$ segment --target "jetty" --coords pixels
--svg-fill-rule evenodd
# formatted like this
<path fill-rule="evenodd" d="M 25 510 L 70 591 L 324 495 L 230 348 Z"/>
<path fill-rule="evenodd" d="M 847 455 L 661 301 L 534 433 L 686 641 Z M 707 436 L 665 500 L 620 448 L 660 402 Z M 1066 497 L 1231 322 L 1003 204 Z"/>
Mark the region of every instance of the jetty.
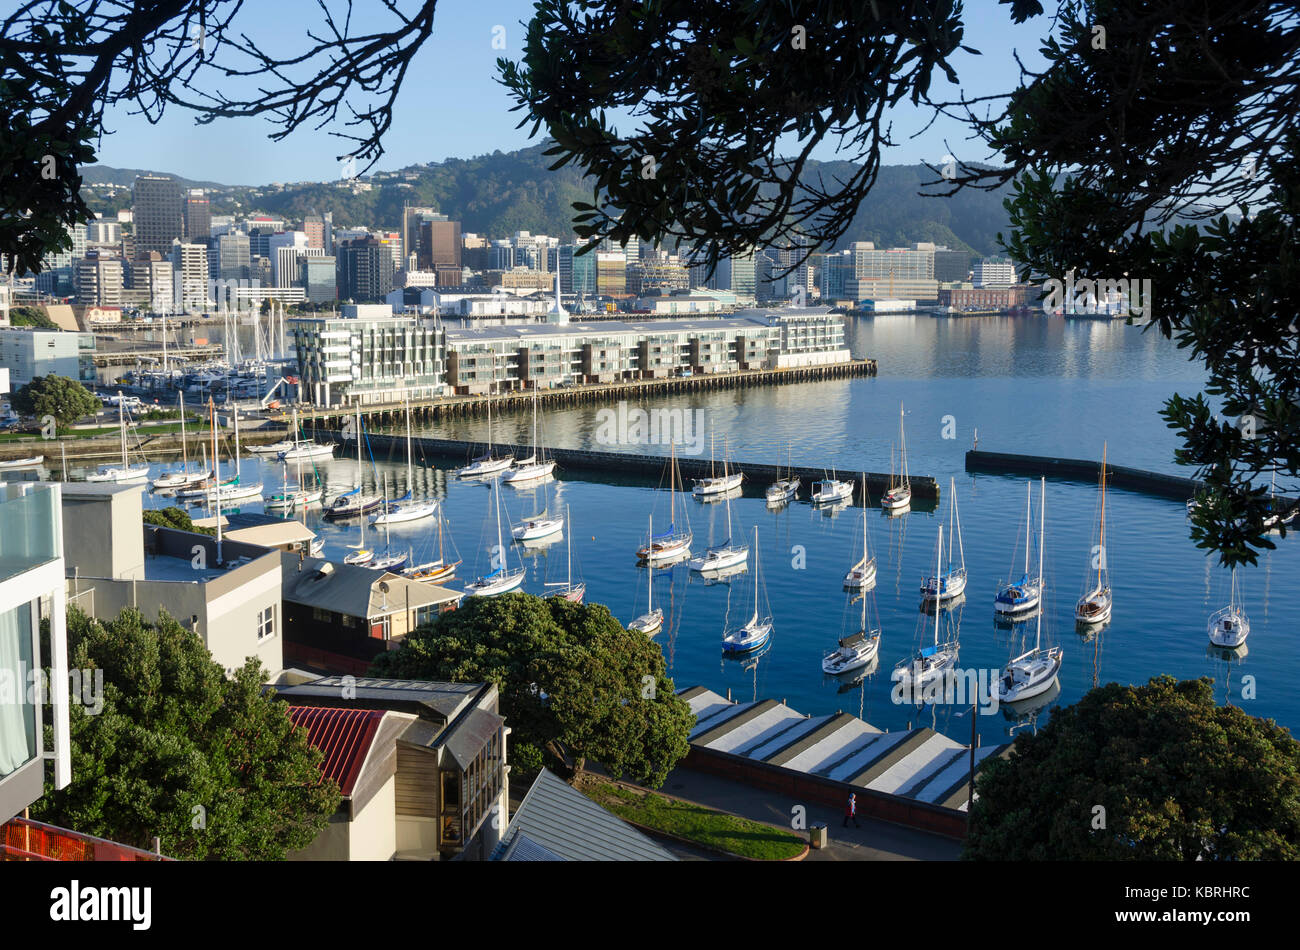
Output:
<path fill-rule="evenodd" d="M 965 471 L 995 474 L 1023 474 L 1064 480 L 1096 483 L 1099 479 L 1101 463 L 1097 461 L 991 452 L 971 449 L 965 456 Z M 1198 480 L 1115 465 L 1108 462 L 1106 468 L 1108 485 L 1163 497 L 1185 500 L 1194 496 L 1205 484 Z"/>
<path fill-rule="evenodd" d="M 603 481 L 618 482 L 610 475 L 655 481 L 661 478 L 669 459 L 667 452 L 654 455 L 580 449 L 566 449 L 547 446 L 545 451 L 563 470 L 599 473 Z M 784 464 L 732 460 L 727 463 L 730 470 L 745 473 L 741 493 L 762 496 L 769 484 L 791 470 Z M 412 438 L 414 450 L 424 455 L 441 457 L 460 465 L 483 448 L 482 442 L 424 437 Z M 877 505 L 890 484 L 890 474 L 865 472 L 867 499 L 863 499 L 862 473 L 854 470 L 839 471 L 839 478 L 855 480 L 855 504 Z M 938 503 L 940 488 L 934 477 L 911 475 L 910 482 L 915 508 L 929 510 Z M 375 457 L 396 457 L 405 452 L 405 436 L 370 432 L 365 436 Z M 707 457 L 679 456 L 675 458 L 683 479 L 709 476 L 711 464 Z M 334 442 L 345 446 L 339 457 L 356 455 L 356 440 L 332 429 L 312 429 L 307 434 L 321 442 Z M 792 473 L 802 480 L 805 491 L 810 482 L 822 479 L 831 468 L 795 466 Z"/>

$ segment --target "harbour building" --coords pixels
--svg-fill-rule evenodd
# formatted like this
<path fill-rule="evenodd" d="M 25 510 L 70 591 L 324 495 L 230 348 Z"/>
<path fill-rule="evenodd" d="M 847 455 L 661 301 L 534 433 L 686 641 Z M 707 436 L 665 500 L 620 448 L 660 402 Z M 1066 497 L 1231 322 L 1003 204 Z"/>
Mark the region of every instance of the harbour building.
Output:
<path fill-rule="evenodd" d="M 84 382 L 93 382 L 95 378 L 95 338 L 93 333 L 43 329 L 0 327 L 0 366 L 8 369 L 11 386 L 16 389 L 31 382 L 35 378 L 53 374 Z"/>

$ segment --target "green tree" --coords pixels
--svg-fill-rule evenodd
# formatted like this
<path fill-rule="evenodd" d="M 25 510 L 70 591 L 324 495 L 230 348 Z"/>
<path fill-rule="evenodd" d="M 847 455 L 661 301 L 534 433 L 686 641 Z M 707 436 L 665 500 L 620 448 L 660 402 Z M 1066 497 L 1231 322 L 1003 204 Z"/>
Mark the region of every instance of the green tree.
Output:
<path fill-rule="evenodd" d="M 964 855 L 968 859 L 1019 860 L 1126 860 L 1300 859 L 1300 744 L 1273 721 L 1254 718 L 1233 705 L 1216 705 L 1210 679 L 1180 682 L 1163 675 L 1140 687 L 1111 684 L 1093 689 L 1075 704 L 1055 711 L 1048 725 L 1035 735 L 1019 734 L 1011 756 L 986 762 L 977 779 L 977 793 Z"/>
<path fill-rule="evenodd" d="M 43 329 L 57 330 L 61 328 L 50 319 L 44 310 L 36 307 L 22 306 L 10 309 L 10 325 L 18 327 L 28 326 Z"/>
<path fill-rule="evenodd" d="M 380 655 L 371 666 L 375 675 L 460 682 L 488 681 L 498 686 L 501 712 L 512 728 L 512 743 L 525 743 L 547 752 L 553 763 L 571 760 L 578 769 L 590 757 L 617 776 L 625 775 L 656 788 L 688 750 L 687 736 L 694 721 L 687 703 L 676 695 L 660 648 L 643 635 L 626 630 L 603 604 L 578 605 L 559 598 L 543 599 L 517 592 L 491 598 L 470 598 L 462 608 L 445 614 L 409 635 L 400 649 Z"/>
<path fill-rule="evenodd" d="M 67 620 L 70 668 L 103 671 L 102 709 L 75 703 L 71 708 L 72 784 L 59 792 L 50 787 L 32 809 L 38 819 L 143 848 L 157 835 L 164 855 L 187 859 L 252 860 L 283 859 L 287 852 L 307 846 L 324 827 L 341 800 L 336 784 L 323 781 L 319 770 L 322 755 L 290 721 L 284 704 L 263 690 L 265 670 L 252 657 L 228 679 L 198 636 L 164 613 L 151 623 L 137 610 L 127 609 L 111 621 L 101 623 L 70 605 Z"/>
<path fill-rule="evenodd" d="M 12 408 L 20 414 L 42 418 L 47 415 L 53 416 L 59 425 L 66 425 L 98 412 L 102 406 L 99 399 L 78 381 L 54 374 L 38 377 L 16 390 L 11 399 Z"/>
<path fill-rule="evenodd" d="M 188 512 L 176 506 L 169 506 L 162 509 L 147 509 L 143 511 L 143 523 L 147 524 L 176 529 L 189 532 L 206 534 L 215 536 L 216 528 L 201 528 L 194 525 L 191 517 Z"/>

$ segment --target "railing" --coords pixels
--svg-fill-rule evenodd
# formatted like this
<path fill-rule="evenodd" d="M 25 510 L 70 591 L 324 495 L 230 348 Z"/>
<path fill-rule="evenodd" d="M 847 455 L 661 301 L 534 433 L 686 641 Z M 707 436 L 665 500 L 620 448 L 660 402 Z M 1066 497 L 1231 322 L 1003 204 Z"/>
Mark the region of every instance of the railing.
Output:
<path fill-rule="evenodd" d="M 164 861 L 173 860 L 156 853 L 32 820 L 15 818 L 0 826 L 0 861 Z"/>

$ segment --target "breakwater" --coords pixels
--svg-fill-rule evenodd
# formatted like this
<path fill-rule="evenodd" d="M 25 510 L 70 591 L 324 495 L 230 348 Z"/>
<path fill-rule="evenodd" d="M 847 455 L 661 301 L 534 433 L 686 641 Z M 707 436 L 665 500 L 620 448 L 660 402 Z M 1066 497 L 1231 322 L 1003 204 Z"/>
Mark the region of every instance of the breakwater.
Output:
<path fill-rule="evenodd" d="M 1034 456 L 971 450 L 966 453 L 965 466 L 967 471 L 1000 474 L 1024 474 L 1068 480 L 1097 482 L 1100 477 L 1100 461 Z M 1198 480 L 1147 471 L 1107 463 L 1107 486 L 1184 500 L 1193 496 L 1204 484 Z"/>
<path fill-rule="evenodd" d="M 562 469 L 653 478 L 662 477 L 669 460 L 668 456 L 547 447 L 545 451 Z M 784 465 L 737 460 L 727 464 L 730 471 L 744 473 L 742 493 L 761 497 L 768 484 L 792 471 L 802 482 L 801 494 L 806 498 L 811 482 L 824 478 L 830 469 L 796 466 L 792 470 Z M 425 456 L 437 456 L 461 465 L 483 449 L 483 444 L 462 440 L 415 437 L 412 441 L 414 453 Z M 405 454 L 405 436 L 367 433 L 370 451 L 377 458 L 402 458 Z M 939 484 L 933 477 L 913 475 L 909 478 L 916 508 L 931 509 L 939 498 Z M 677 456 L 677 464 L 684 480 L 722 473 L 722 464 L 705 458 Z M 307 433 L 322 442 L 333 442 L 344 445 L 339 457 L 356 455 L 356 441 L 330 429 L 315 429 Z M 889 474 L 866 472 L 867 505 L 877 505 L 890 482 Z M 855 480 L 855 504 L 863 504 L 863 472 L 840 471 L 838 478 Z"/>

